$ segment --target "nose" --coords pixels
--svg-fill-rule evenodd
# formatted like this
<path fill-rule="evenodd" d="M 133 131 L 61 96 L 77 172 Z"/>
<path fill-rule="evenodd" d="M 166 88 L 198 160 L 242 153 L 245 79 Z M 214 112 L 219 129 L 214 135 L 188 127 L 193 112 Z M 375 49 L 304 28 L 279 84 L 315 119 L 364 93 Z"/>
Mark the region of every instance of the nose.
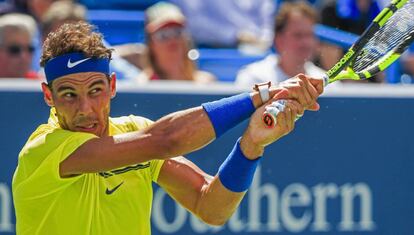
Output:
<path fill-rule="evenodd" d="M 86 116 L 92 112 L 92 104 L 90 100 L 86 97 L 80 97 L 79 100 L 78 110 L 78 114 L 82 116 Z"/>

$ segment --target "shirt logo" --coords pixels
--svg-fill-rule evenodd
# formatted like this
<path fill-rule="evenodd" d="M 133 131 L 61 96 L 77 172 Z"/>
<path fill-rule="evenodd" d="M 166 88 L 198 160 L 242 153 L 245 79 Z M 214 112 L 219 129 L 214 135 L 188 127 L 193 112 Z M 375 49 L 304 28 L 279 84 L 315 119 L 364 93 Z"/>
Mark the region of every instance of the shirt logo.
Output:
<path fill-rule="evenodd" d="M 123 183 L 122 181 L 121 183 L 116 186 L 112 189 L 109 189 L 107 188 L 105 193 L 108 195 L 110 195 L 116 191 Z"/>
<path fill-rule="evenodd" d="M 67 65 L 68 68 L 72 68 L 90 59 L 91 58 L 86 58 L 78 61 L 72 62 L 71 63 L 71 59 L 68 60 Z"/>

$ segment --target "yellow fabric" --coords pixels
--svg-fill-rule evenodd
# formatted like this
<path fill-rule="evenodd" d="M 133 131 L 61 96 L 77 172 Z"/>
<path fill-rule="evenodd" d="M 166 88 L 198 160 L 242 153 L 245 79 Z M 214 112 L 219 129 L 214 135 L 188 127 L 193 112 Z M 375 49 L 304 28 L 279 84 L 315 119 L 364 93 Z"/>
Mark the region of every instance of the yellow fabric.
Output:
<path fill-rule="evenodd" d="M 40 126 L 31 136 L 19 155 L 19 162 L 13 178 L 13 195 L 16 212 L 16 229 L 18 235 L 75 235 L 96 234 L 100 235 L 111 234 L 127 234 L 146 235 L 150 234 L 150 216 L 152 201 L 152 181 L 156 182 L 163 162 L 156 160 L 105 172 L 90 174 L 84 174 L 69 178 L 60 178 L 59 173 L 59 164 L 81 145 L 92 138 L 98 138 L 92 134 L 68 131 L 60 128 L 52 113 L 48 123 Z M 139 130 L 151 124 L 150 120 L 141 117 L 129 116 L 110 119 L 110 135 L 114 135 Z"/>

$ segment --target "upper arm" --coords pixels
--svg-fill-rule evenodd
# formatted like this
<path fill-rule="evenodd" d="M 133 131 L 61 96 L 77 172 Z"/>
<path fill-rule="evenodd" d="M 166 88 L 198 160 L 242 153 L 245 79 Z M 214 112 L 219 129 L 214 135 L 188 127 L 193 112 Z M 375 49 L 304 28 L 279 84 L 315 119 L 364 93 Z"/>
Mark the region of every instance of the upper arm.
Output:
<path fill-rule="evenodd" d="M 202 197 L 203 188 L 208 187 L 213 179 L 213 177 L 204 172 L 193 163 L 187 159 L 183 157 L 179 157 L 171 159 L 165 161 L 161 169 L 158 179 L 158 184 L 172 197 L 182 205 L 186 208 L 192 212 L 196 212 L 198 200 Z"/>
<path fill-rule="evenodd" d="M 198 149 L 207 144 L 214 139 L 215 133 L 211 123 L 207 115 L 202 107 L 194 108 L 174 113 L 166 116 L 149 126 L 139 131 L 131 132 L 118 135 L 91 139 L 80 146 L 60 164 L 60 175 L 63 177 L 77 174 L 88 173 L 94 173 L 113 169 L 156 159 L 165 159 L 185 154 Z"/>

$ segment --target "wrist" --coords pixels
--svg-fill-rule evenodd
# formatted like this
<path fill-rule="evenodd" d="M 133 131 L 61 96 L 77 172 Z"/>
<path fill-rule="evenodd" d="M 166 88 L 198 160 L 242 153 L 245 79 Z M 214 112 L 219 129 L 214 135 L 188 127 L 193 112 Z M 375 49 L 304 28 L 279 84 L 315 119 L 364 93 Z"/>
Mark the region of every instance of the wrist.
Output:
<path fill-rule="evenodd" d="M 236 143 L 233 149 L 229 155 L 220 167 L 218 172 L 218 176 L 220 180 L 224 187 L 233 192 L 243 192 L 247 190 L 250 186 L 252 182 L 254 175 L 256 169 L 261 159 L 260 158 L 253 160 L 248 159 L 241 150 L 240 142 L 240 138 Z"/>
<path fill-rule="evenodd" d="M 215 101 L 201 104 L 207 114 L 215 131 L 216 137 L 220 136 L 230 129 L 251 116 L 255 112 L 255 107 L 253 101 L 249 93 L 242 93 L 242 94 L 225 98 Z"/>
<path fill-rule="evenodd" d="M 242 137 L 240 141 L 240 147 L 242 152 L 247 159 L 254 160 L 262 156 L 264 152 L 264 146 L 259 145 L 253 142 L 249 135 L 245 133 Z"/>

